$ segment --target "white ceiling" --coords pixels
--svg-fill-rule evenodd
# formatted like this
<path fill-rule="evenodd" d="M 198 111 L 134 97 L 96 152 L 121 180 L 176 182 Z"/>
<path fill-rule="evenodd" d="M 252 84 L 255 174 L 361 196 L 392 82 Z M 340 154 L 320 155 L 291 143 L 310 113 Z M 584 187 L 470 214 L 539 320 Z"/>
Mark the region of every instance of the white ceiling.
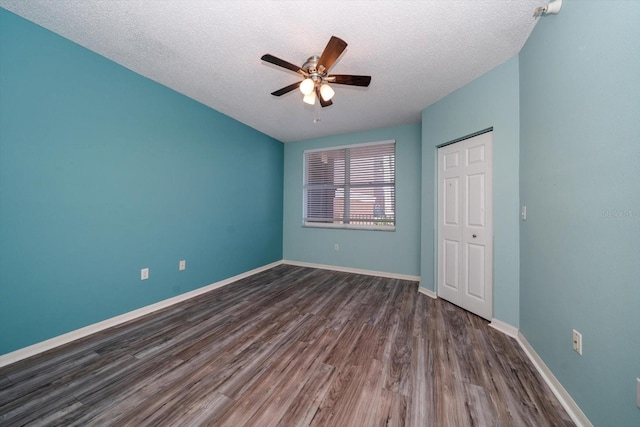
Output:
<path fill-rule="evenodd" d="M 1 6 L 149 78 L 207 105 L 283 142 L 418 122 L 423 109 L 517 54 L 535 26 L 534 9 L 547 4 L 548 0 L 483 0 L 441 1 L 383 0 L 372 1 L 198 0 L 0 0 Z M 302 103 L 302 93 L 297 90 L 278 98 L 269 93 L 299 80 L 298 74 L 261 61 L 260 57 L 266 52 L 300 66 L 309 56 L 321 53 L 332 34 L 341 38 L 349 45 L 332 69 L 331 73 L 372 75 L 372 82 L 368 88 L 334 85 L 336 93 L 332 106 L 320 110 L 320 122 L 314 123 L 315 108 Z"/>

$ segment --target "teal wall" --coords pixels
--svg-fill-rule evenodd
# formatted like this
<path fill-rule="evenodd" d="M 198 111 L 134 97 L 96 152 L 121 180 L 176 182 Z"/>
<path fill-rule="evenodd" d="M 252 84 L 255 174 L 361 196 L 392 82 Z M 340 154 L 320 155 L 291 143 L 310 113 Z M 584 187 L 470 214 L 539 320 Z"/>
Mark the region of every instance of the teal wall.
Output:
<path fill-rule="evenodd" d="M 282 208 L 283 144 L 0 8 L 0 355 L 282 259 Z M 150 267 L 150 280 L 140 281 L 140 268 Z M 178 272 L 178 260 L 187 259 L 187 271 Z"/>
<path fill-rule="evenodd" d="M 518 180 L 519 176 L 519 106 L 518 57 L 513 58 L 424 110 L 422 114 L 422 219 L 421 286 L 430 290 L 436 290 L 436 213 L 437 147 L 463 137 L 493 127 L 493 146 L 494 260 L 494 312 L 493 317 L 516 327 L 519 321 L 519 194 Z"/>
<path fill-rule="evenodd" d="M 419 254 L 420 244 L 420 125 L 407 125 L 285 144 L 284 155 L 284 259 L 305 262 L 417 276 L 420 274 Z M 337 146 L 386 140 L 396 139 L 396 213 L 397 223 L 395 232 L 381 231 L 336 229 L 302 227 L 303 205 L 303 152 L 307 149 Z M 340 244 L 340 251 L 334 251 L 334 243 Z"/>
<path fill-rule="evenodd" d="M 565 0 L 560 15 L 542 18 L 520 54 L 521 99 L 521 200 L 528 210 L 528 220 L 521 223 L 521 331 L 595 426 L 640 426 L 640 409 L 635 406 L 635 379 L 640 376 L 640 1 L 580 2 Z M 572 328 L 583 333 L 583 355 L 579 356 L 571 348 Z"/>

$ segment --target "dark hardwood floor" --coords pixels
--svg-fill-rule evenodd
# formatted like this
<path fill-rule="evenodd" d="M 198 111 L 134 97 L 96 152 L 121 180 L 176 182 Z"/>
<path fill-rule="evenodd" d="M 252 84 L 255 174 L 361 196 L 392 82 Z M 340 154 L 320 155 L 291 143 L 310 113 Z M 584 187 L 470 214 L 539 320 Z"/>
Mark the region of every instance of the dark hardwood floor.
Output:
<path fill-rule="evenodd" d="M 440 299 L 435 300 L 418 293 L 416 282 L 282 265 L 177 305 L 0 369 L 0 426 L 26 425 L 103 426 L 113 425 L 152 426 L 202 425 L 229 426 L 562 426 L 574 424 L 513 339 L 489 327 L 486 321 Z"/>

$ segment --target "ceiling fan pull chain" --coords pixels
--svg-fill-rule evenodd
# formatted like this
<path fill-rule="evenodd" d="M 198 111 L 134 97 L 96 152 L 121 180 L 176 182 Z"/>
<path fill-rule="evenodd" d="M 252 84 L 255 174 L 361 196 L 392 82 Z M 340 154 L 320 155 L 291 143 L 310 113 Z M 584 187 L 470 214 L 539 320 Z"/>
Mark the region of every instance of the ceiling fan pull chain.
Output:
<path fill-rule="evenodd" d="M 316 123 L 320 122 L 320 104 L 318 101 L 314 106 L 315 111 L 314 114 L 314 118 L 313 122 Z"/>

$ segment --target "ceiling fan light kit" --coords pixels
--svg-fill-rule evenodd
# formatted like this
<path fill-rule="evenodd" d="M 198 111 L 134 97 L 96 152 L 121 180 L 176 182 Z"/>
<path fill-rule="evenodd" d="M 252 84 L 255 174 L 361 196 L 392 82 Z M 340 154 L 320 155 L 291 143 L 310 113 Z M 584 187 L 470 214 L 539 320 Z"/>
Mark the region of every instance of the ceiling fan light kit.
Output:
<path fill-rule="evenodd" d="M 303 102 L 306 103 L 310 105 L 314 105 L 315 103 L 316 97 L 315 92 L 312 92 L 308 94 L 305 94 L 303 98 Z"/>
<path fill-rule="evenodd" d="M 328 84 L 324 83 L 323 83 L 320 88 L 320 92 L 322 97 L 325 101 L 328 101 L 332 99 L 335 94 L 335 92 Z"/>
<path fill-rule="evenodd" d="M 329 70 L 347 47 L 347 43 L 337 37 L 332 36 L 321 56 L 312 56 L 300 67 L 269 54 L 262 55 L 261 59 L 270 63 L 295 72 L 305 78 L 301 82 L 292 84 L 273 92 L 273 96 L 281 96 L 299 87 L 303 95 L 303 102 L 314 106 L 317 97 L 322 107 L 326 107 L 333 104 L 331 100 L 336 93 L 328 83 L 368 87 L 372 76 L 346 75 L 328 75 Z"/>
<path fill-rule="evenodd" d="M 312 93 L 313 93 L 315 85 L 314 81 L 310 78 L 307 78 L 301 82 L 300 86 L 300 90 L 304 95 L 308 95 Z"/>

